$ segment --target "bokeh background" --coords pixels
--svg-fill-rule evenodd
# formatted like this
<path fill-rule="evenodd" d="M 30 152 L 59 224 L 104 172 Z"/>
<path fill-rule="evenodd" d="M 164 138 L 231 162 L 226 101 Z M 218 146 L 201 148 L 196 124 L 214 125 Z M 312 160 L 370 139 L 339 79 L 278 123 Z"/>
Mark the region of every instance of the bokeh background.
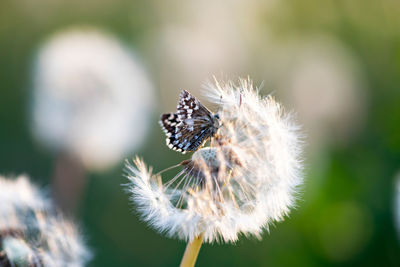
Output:
<path fill-rule="evenodd" d="M 27 173 L 35 183 L 50 190 L 59 204 L 79 225 L 95 255 L 89 266 L 178 266 L 186 243 L 160 236 L 139 220 L 121 185 L 128 181 L 121 175 L 125 159 L 139 154 L 158 171 L 186 158 L 164 146 L 164 136 L 157 123 L 160 113 L 174 110 L 181 89 L 187 89 L 202 100 L 201 87 L 214 75 L 224 80 L 250 76 L 256 85 L 262 85 L 261 94 L 273 94 L 290 110 L 295 110 L 306 134 L 305 180 L 298 206 L 285 221 L 270 227 L 261 240 L 242 238 L 235 244 L 207 244 L 202 247 L 197 266 L 400 266 L 400 216 L 400 207 L 396 205 L 396 194 L 400 194 L 396 181 L 400 167 L 400 2 L 392 0 L 291 0 L 179 1 L 145 0 L 139 1 L 117 0 L 60 1 L 40 0 L 1 0 L 0 9 L 0 173 L 7 175 Z"/>

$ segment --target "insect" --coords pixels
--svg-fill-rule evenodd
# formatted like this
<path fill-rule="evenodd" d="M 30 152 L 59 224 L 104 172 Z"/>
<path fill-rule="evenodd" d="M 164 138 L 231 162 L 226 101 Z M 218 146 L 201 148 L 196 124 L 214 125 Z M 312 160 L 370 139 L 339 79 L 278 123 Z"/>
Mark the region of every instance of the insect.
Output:
<path fill-rule="evenodd" d="M 180 97 L 176 113 L 166 113 L 161 115 L 160 124 L 167 136 L 166 143 L 168 147 L 184 154 L 189 151 L 195 151 L 210 137 L 214 136 L 220 127 L 219 116 L 218 114 L 214 114 L 210 111 L 197 99 L 186 90 L 181 90 Z"/>

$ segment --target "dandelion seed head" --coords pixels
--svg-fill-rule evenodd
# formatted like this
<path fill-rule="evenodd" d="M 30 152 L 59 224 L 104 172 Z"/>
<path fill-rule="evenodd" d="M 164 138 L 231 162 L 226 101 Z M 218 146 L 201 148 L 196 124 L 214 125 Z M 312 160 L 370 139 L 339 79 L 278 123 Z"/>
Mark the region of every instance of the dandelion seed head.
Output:
<path fill-rule="evenodd" d="M 35 62 L 33 74 L 32 111 L 33 132 L 40 142 L 52 150 L 66 152 L 80 160 L 86 168 L 100 170 L 113 166 L 127 153 L 138 148 L 146 137 L 148 132 L 152 106 L 154 102 L 154 90 L 143 66 L 133 52 L 110 35 L 96 29 L 84 28 L 65 30 L 56 34 L 47 40 L 39 50 Z"/>
<path fill-rule="evenodd" d="M 238 86 L 231 82 L 223 84 L 217 83 L 208 86 L 206 94 L 209 100 L 218 105 L 221 125 L 215 138 L 211 139 L 210 146 L 195 151 L 190 159 L 181 163 L 182 167 L 174 177 L 163 183 L 160 175 L 153 175 L 141 159 L 136 158 L 135 165 L 127 163 L 127 173 L 131 183 L 129 187 L 133 201 L 137 206 L 144 220 L 157 230 L 170 236 L 189 241 L 202 234 L 206 242 L 222 241 L 233 242 L 237 240 L 239 234 L 261 237 L 262 232 L 271 222 L 283 220 L 295 202 L 297 188 L 302 182 L 302 166 L 300 158 L 301 144 L 298 132 L 299 128 L 290 114 L 285 114 L 283 108 L 270 96 L 262 98 L 249 80 L 240 80 Z"/>
<path fill-rule="evenodd" d="M 91 258 L 91 254 L 84 244 L 75 225 L 71 222 L 64 219 L 62 215 L 58 213 L 49 199 L 45 197 L 39 189 L 29 182 L 29 178 L 25 176 L 20 176 L 15 179 L 10 179 L 0 176 L 0 265 L 10 263 L 14 266 L 20 264 L 24 266 L 83 266 Z"/>

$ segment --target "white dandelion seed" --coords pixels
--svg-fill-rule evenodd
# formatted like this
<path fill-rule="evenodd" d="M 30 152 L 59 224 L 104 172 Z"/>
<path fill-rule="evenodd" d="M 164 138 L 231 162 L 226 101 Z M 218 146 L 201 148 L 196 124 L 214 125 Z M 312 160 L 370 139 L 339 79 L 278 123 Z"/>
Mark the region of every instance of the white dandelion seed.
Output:
<path fill-rule="evenodd" d="M 132 194 L 132 200 L 136 205 L 143 219 L 160 232 L 189 242 L 201 235 L 206 242 L 222 241 L 233 242 L 237 240 L 239 234 L 261 236 L 262 230 L 275 221 L 281 221 L 295 203 L 297 189 L 302 183 L 301 141 L 298 132 L 299 128 L 293 120 L 292 116 L 284 113 L 282 106 L 271 97 L 261 98 L 250 80 L 241 80 L 237 86 L 231 82 L 209 86 L 207 92 L 208 99 L 218 105 L 221 126 L 215 138 L 210 145 L 195 152 L 190 159 L 181 163 L 182 169 L 175 177 L 164 183 L 160 174 L 153 174 L 141 159 L 135 158 L 134 165 L 127 163 L 127 175 L 130 180 L 129 190 Z"/>
<path fill-rule="evenodd" d="M 42 194 L 35 186 L 31 184 L 26 176 L 20 176 L 13 180 L 0 177 L 0 266 L 58 266 L 63 267 L 70 266 L 75 267 L 84 266 L 87 261 L 91 258 L 91 254 L 82 241 L 74 224 L 66 220 L 56 211 L 49 199 L 45 198 Z"/>

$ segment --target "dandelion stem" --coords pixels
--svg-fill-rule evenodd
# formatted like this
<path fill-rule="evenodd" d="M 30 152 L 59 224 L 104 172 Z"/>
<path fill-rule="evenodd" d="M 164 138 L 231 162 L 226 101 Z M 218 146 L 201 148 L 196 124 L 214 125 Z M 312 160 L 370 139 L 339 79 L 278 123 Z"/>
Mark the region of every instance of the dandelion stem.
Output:
<path fill-rule="evenodd" d="M 197 236 L 194 240 L 187 244 L 184 255 L 181 262 L 180 267 L 192 267 L 194 266 L 199 252 L 203 241 L 203 235 Z"/>

